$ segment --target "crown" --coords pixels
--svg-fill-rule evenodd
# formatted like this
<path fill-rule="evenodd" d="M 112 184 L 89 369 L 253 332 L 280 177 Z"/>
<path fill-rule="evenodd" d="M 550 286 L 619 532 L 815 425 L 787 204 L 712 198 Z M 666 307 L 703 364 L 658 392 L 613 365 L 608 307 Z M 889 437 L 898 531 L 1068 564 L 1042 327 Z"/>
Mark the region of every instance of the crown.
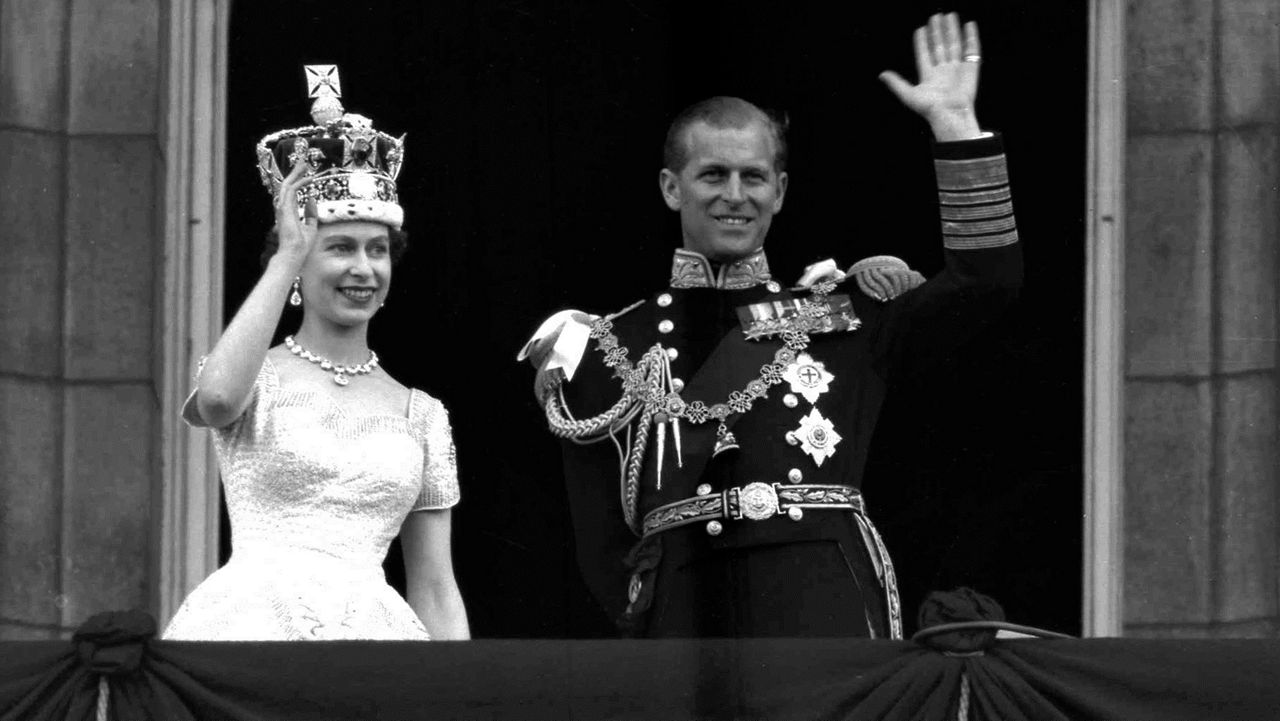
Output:
<path fill-rule="evenodd" d="M 361 220 L 380 222 L 397 229 L 403 224 L 403 210 L 398 202 L 396 181 L 403 159 L 404 136 L 396 138 L 374 129 L 370 120 L 364 116 L 345 112 L 341 100 L 340 81 L 336 65 L 306 65 L 305 69 L 310 97 L 314 99 L 310 113 L 315 125 L 278 131 L 260 139 L 256 148 L 261 179 L 276 201 L 285 177 L 299 161 L 307 163 L 306 180 L 297 191 L 299 213 L 309 199 L 316 202 L 319 223 Z"/>

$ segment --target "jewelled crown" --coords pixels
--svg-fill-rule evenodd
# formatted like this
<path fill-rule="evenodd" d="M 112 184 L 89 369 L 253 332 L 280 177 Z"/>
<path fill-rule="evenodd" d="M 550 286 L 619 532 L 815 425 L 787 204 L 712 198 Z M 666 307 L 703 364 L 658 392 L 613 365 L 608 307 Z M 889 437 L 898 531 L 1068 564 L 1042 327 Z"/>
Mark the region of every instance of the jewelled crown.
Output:
<path fill-rule="evenodd" d="M 315 125 L 278 131 L 261 139 L 256 147 L 260 176 L 276 200 L 284 179 L 298 161 L 308 163 L 307 180 L 296 192 L 300 213 L 308 199 L 316 201 L 319 223 L 355 220 L 375 221 L 399 229 L 403 222 L 403 209 L 398 203 L 396 181 L 403 159 L 404 136 L 397 138 L 373 129 L 370 119 L 357 114 L 346 113 L 342 104 L 339 76 L 336 65 L 309 65 L 305 67 L 310 98 L 315 98 L 310 113 Z"/>

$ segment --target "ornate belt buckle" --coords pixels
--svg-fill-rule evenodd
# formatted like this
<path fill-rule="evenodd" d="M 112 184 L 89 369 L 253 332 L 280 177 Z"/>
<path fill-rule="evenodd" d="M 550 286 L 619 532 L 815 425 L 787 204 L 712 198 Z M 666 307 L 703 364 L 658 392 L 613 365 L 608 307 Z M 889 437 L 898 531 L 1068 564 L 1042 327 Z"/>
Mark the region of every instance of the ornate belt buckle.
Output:
<path fill-rule="evenodd" d="M 755 521 L 767 519 L 779 513 L 779 498 L 776 490 L 772 485 L 761 482 L 754 482 L 742 487 L 739 493 L 739 511 L 743 517 Z"/>

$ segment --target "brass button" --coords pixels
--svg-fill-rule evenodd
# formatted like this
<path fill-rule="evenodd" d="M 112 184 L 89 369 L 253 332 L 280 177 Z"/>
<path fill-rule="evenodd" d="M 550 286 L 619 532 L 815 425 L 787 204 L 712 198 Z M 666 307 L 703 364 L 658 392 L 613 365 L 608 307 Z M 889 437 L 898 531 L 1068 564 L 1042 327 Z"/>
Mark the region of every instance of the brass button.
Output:
<path fill-rule="evenodd" d="M 662 333 L 666 334 L 671 332 L 674 328 L 674 323 L 668 319 L 664 319 L 659 322 L 658 326 L 658 330 Z"/>
<path fill-rule="evenodd" d="M 801 470 L 797 468 L 791 468 L 788 473 L 788 480 L 792 483 L 800 483 L 803 479 L 803 474 Z"/>
<path fill-rule="evenodd" d="M 790 519 L 794 521 L 798 521 L 802 520 L 804 514 L 802 508 L 796 507 L 792 507 L 788 509 L 787 514 Z"/>
<path fill-rule="evenodd" d="M 666 353 L 669 359 L 673 361 L 677 359 L 679 355 L 679 351 L 675 348 L 666 348 Z"/>
<path fill-rule="evenodd" d="M 659 295 L 656 300 L 657 304 L 661 307 L 667 307 L 671 305 L 672 301 L 672 296 L 668 293 L 663 292 Z"/>
<path fill-rule="evenodd" d="M 696 490 L 696 495 L 702 496 L 709 495 L 712 490 L 710 484 L 704 484 L 699 485 Z"/>
<path fill-rule="evenodd" d="M 798 404 L 798 398 L 794 393 L 788 393 L 784 395 L 783 400 L 784 405 L 789 408 L 795 408 Z"/>
<path fill-rule="evenodd" d="M 794 431 L 788 431 L 785 435 L 785 439 L 788 444 L 794 446 L 798 445 L 800 443 L 800 439 L 799 439 Z"/>
<path fill-rule="evenodd" d="M 684 389 L 685 385 L 684 381 L 680 378 L 673 378 L 671 382 L 672 390 L 678 393 Z"/>
<path fill-rule="evenodd" d="M 713 520 L 707 523 L 706 528 L 706 532 L 711 536 L 717 536 L 721 534 L 723 530 L 722 524 L 718 521 Z"/>
<path fill-rule="evenodd" d="M 766 283 L 766 289 L 771 293 L 777 293 L 781 291 L 781 286 L 777 281 L 771 280 Z"/>

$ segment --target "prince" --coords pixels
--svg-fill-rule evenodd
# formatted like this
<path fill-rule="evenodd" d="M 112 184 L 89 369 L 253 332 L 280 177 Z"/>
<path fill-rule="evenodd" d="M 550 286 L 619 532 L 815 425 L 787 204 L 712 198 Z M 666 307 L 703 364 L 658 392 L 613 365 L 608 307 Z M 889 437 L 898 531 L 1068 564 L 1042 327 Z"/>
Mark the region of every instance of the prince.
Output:
<path fill-rule="evenodd" d="M 763 246 L 773 217 L 782 210 L 788 185 L 785 125 L 740 98 L 711 98 L 686 109 L 670 125 L 658 183 L 664 201 L 680 218 L 682 246 L 674 252 L 670 282 L 649 298 L 606 316 L 563 311 L 547 321 L 522 352 L 540 370 L 535 386 L 553 433 L 564 440 L 565 476 L 583 575 L 604 607 L 631 632 L 648 636 L 902 636 L 894 568 L 861 496 L 862 474 L 877 416 L 891 382 L 939 360 L 1007 306 L 1022 282 L 1022 264 L 1000 138 L 980 130 L 974 109 L 981 56 L 977 28 L 950 15 L 936 15 L 915 33 L 918 85 L 888 71 L 880 77 L 898 98 L 928 122 L 934 132 L 945 269 L 925 283 L 894 258 L 871 257 L 842 272 L 832 261 L 810 267 L 795 286 L 785 287 L 772 276 Z"/>

